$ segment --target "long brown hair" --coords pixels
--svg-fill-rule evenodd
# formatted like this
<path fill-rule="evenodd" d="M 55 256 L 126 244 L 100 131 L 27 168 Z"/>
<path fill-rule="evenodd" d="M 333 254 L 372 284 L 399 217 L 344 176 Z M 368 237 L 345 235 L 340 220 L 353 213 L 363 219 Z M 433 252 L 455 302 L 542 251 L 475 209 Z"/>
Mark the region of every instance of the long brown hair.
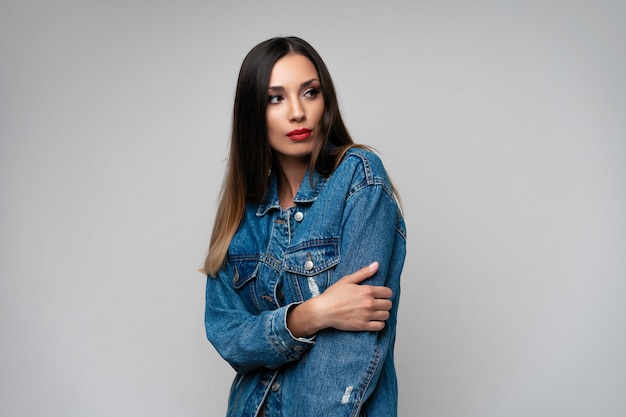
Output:
<path fill-rule="evenodd" d="M 276 61 L 288 54 L 299 54 L 305 56 L 314 64 L 320 78 L 321 89 L 324 100 L 324 112 L 320 129 L 320 139 L 316 143 L 310 159 L 310 172 L 316 171 L 325 177 L 332 173 L 345 153 L 354 143 L 341 117 L 336 92 L 329 72 L 323 60 L 311 45 L 298 37 L 281 37 L 267 40 L 257 45 L 248 53 L 243 62 L 239 73 L 233 110 L 232 131 L 229 159 L 211 237 L 210 244 L 203 271 L 214 277 L 224 264 L 230 242 L 241 222 L 248 202 L 257 204 L 261 202 L 268 188 L 268 171 L 275 168 L 267 137 L 266 110 L 268 99 L 267 92 L 271 71 Z"/>

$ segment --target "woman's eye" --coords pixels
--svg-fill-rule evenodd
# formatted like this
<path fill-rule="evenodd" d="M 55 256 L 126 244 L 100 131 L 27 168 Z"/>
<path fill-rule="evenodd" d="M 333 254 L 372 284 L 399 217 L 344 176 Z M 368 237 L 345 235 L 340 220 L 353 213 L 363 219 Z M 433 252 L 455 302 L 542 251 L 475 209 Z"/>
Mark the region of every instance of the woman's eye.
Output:
<path fill-rule="evenodd" d="M 321 92 L 317 89 L 313 88 L 308 90 L 307 90 L 304 95 L 307 97 L 316 97 Z"/>
<path fill-rule="evenodd" d="M 272 104 L 276 104 L 280 103 L 283 99 L 283 97 L 279 95 L 270 95 L 268 98 L 268 103 Z"/>

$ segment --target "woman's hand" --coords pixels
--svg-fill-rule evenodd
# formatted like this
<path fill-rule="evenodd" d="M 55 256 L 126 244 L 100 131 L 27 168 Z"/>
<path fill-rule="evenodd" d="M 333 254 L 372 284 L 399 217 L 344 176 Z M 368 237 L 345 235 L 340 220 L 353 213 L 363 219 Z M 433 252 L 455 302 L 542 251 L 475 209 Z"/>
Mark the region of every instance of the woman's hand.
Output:
<path fill-rule="evenodd" d="M 390 299 L 392 295 L 391 289 L 383 286 L 373 286 L 359 284 L 364 280 L 374 275 L 378 269 L 378 262 L 374 263 L 342 278 L 317 297 L 312 298 L 293 308 L 289 313 L 287 319 L 287 325 L 294 337 L 305 337 L 310 336 L 323 329 L 331 327 L 339 330 L 350 331 L 379 331 L 383 329 L 386 321 L 389 317 L 389 310 L 393 307 Z"/>

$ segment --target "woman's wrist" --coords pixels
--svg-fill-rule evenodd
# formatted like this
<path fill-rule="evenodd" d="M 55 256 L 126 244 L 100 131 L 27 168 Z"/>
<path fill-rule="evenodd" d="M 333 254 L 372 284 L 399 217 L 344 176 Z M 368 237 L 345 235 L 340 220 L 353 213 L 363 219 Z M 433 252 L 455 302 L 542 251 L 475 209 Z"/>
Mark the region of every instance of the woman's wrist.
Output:
<path fill-rule="evenodd" d="M 287 327 L 293 336 L 297 338 L 310 338 L 325 327 L 319 320 L 319 315 L 317 312 L 317 307 L 316 298 L 312 298 L 304 302 L 295 306 L 288 311 L 287 316 Z"/>

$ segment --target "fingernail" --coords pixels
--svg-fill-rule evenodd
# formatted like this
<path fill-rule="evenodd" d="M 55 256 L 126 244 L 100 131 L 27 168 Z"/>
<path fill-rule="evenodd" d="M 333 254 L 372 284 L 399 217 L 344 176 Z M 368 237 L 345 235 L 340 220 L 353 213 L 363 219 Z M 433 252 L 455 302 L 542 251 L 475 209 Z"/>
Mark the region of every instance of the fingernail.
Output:
<path fill-rule="evenodd" d="M 370 269 L 374 269 L 378 267 L 378 262 L 374 261 L 376 262 L 372 262 L 369 266 Z"/>

